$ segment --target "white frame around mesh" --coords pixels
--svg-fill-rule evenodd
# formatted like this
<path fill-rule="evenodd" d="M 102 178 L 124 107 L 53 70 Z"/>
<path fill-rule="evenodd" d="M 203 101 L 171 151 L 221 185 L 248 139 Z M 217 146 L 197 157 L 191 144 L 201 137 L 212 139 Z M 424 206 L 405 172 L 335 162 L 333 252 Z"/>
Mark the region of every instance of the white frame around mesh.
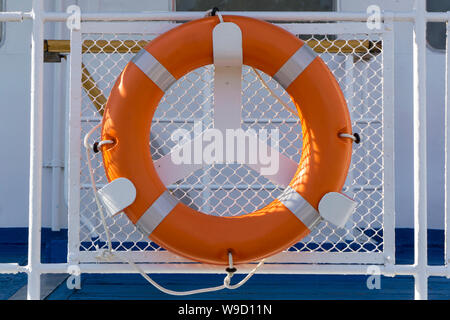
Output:
<path fill-rule="evenodd" d="M 279 270 L 283 273 L 283 263 L 335 263 L 382 264 L 388 261 L 393 264 L 394 250 L 394 227 L 393 210 L 394 206 L 393 173 L 393 103 L 392 96 L 393 60 L 392 23 L 388 28 L 385 22 L 379 30 L 369 30 L 365 23 L 341 22 L 339 23 L 302 23 L 278 24 L 294 34 L 335 35 L 340 39 L 382 40 L 382 52 L 376 57 L 379 68 L 372 71 L 376 89 L 369 93 L 370 88 L 365 89 L 378 104 L 379 112 L 372 120 L 361 116 L 353 120 L 354 131 L 361 131 L 357 124 L 362 121 L 375 121 L 379 123 L 376 133 L 382 141 L 383 149 L 378 151 L 382 167 L 377 174 L 380 184 L 374 189 L 381 188 L 381 197 L 376 204 L 379 216 L 375 216 L 374 222 L 383 225 L 382 245 L 372 250 L 342 250 L 338 249 L 318 251 L 317 249 L 300 251 L 292 249 L 273 256 L 268 261 L 278 265 Z M 84 153 L 79 139 L 86 133 L 86 122 L 91 128 L 98 118 L 83 114 L 84 106 L 90 102 L 80 86 L 81 80 L 81 61 L 86 62 L 81 51 L 81 42 L 91 35 L 114 35 L 120 39 L 130 38 L 141 40 L 143 34 L 148 40 L 175 26 L 175 24 L 167 22 L 84 22 L 80 31 L 72 30 L 71 35 L 71 84 L 70 91 L 76 99 L 71 101 L 70 119 L 69 196 L 69 261 L 81 263 L 97 262 L 97 252 L 93 251 L 93 246 L 86 246 L 86 228 L 80 228 L 82 224 L 86 225 L 86 217 L 81 222 L 81 215 L 88 205 L 83 199 L 87 187 Z M 169 270 L 191 270 L 200 266 L 164 250 L 154 250 L 155 246 L 134 246 L 132 250 L 117 251 L 117 254 L 126 255 L 132 261 L 166 263 Z M 346 97 L 357 99 L 354 90 L 359 79 L 348 75 L 356 70 L 352 55 L 341 55 L 341 67 L 348 76 L 340 79 L 348 83 L 340 83 Z M 356 183 L 360 175 L 352 180 L 351 171 L 346 190 L 371 187 Z M 338 235 L 341 240 L 349 242 L 356 242 L 355 233 L 343 232 Z M 108 83 L 99 84 L 100 89 L 110 87 L 116 78 L 108 76 Z M 104 172 L 100 162 L 95 176 L 101 181 Z M 96 233 L 101 233 L 101 224 L 92 223 Z M 363 158 L 354 156 L 352 167 L 358 166 L 358 161 Z M 184 267 L 175 266 L 170 262 L 185 262 Z M 88 219 L 96 219 L 92 213 Z M 310 237 L 309 243 L 313 243 L 315 239 Z M 362 132 L 365 141 L 369 138 Z M 133 247 L 134 236 L 130 242 Z M 118 218 L 123 223 L 125 218 Z M 88 60 L 85 67 L 89 68 Z M 97 76 L 94 71 L 93 78 Z M 351 102 L 349 106 L 355 105 Z M 112 39 L 107 37 L 102 39 Z"/>

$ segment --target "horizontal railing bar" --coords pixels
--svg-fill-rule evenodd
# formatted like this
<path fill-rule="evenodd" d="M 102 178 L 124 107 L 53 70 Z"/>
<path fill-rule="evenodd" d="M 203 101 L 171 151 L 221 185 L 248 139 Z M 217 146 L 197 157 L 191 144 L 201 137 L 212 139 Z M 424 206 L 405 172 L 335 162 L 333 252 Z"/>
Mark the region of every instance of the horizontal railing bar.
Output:
<path fill-rule="evenodd" d="M 427 12 L 425 16 L 425 19 L 429 22 L 447 22 L 448 18 L 447 12 Z"/>
<path fill-rule="evenodd" d="M 271 190 L 279 188 L 282 188 L 282 186 L 270 185 L 262 185 L 258 184 L 254 185 L 230 185 L 219 185 L 215 184 L 205 185 L 198 185 L 183 184 L 179 185 L 170 185 L 166 187 L 171 190 L 178 189 L 184 189 L 205 190 L 203 189 L 216 190 L 222 189 L 229 190 L 235 189 L 242 190 L 246 190 L 250 189 L 254 190 L 267 189 Z M 382 184 L 378 185 L 356 185 L 344 187 L 343 188 L 344 191 L 351 189 L 352 190 L 362 190 L 367 191 L 382 190 Z M 92 184 L 81 184 L 81 189 L 92 189 Z M 96 184 L 97 188 L 102 188 L 107 184 Z"/>
<path fill-rule="evenodd" d="M 180 189 L 187 189 L 202 190 L 206 189 L 211 190 L 231 190 L 235 189 L 242 190 L 250 190 L 248 189 L 256 190 L 265 189 L 272 190 L 276 189 L 283 188 L 282 186 L 270 185 L 258 185 L 260 184 L 250 185 L 244 184 L 238 185 L 234 185 L 230 184 L 222 185 L 213 184 L 207 185 L 196 185 L 183 184 L 179 185 L 170 185 L 166 187 L 171 190 Z M 355 186 L 344 187 L 343 190 L 349 190 L 347 189 L 356 190 L 361 190 L 361 189 L 370 191 L 377 190 L 382 190 L 382 185 L 376 185 L 372 186 L 368 185 L 357 185 Z"/>
<path fill-rule="evenodd" d="M 267 263 L 258 270 L 258 274 L 335 274 L 346 275 L 353 274 L 368 275 L 368 265 L 362 264 L 327 264 Z M 146 273 L 224 273 L 223 267 L 205 264 L 191 263 L 144 263 L 139 265 Z M 133 267 L 127 264 L 115 263 L 83 263 L 79 265 L 81 273 L 138 273 Z M 380 269 L 380 273 L 388 276 L 403 275 L 413 275 L 417 274 L 417 267 L 414 265 L 393 265 L 387 266 L 381 265 L 377 265 Z M 42 274 L 47 273 L 67 273 L 68 269 L 70 265 L 66 263 L 50 263 L 46 264 L 35 265 L 36 271 Z M 28 266 L 20 266 L 15 263 L 0 263 L 0 274 L 11 274 L 24 273 L 28 272 Z M 450 277 L 450 265 L 426 266 L 427 276 L 431 276 Z M 239 265 L 237 273 L 247 273 L 254 268 L 255 264 Z"/>
<path fill-rule="evenodd" d="M 315 21 L 319 22 L 332 21 L 363 22 L 367 21 L 368 16 L 366 12 L 313 12 L 309 11 L 285 12 L 253 11 L 224 11 L 220 13 L 226 15 L 234 15 L 251 17 L 276 22 Z M 81 21 L 188 21 L 205 17 L 205 12 L 197 12 L 193 11 L 181 12 L 152 12 L 130 13 L 81 13 Z M 47 12 L 45 15 L 45 21 L 65 21 L 70 14 L 54 12 Z M 414 20 L 415 16 L 414 12 L 395 12 L 393 16 L 394 21 L 410 21 Z M 437 20 L 445 19 L 447 18 L 431 14 L 430 19 Z M 384 16 L 381 12 L 381 17 L 383 20 Z"/>
<path fill-rule="evenodd" d="M 222 15 L 235 15 L 246 16 L 276 22 L 315 21 L 319 22 L 328 21 L 334 21 L 363 22 L 367 21 L 368 16 L 366 12 L 281 12 L 241 11 L 223 11 Z M 152 12 L 130 13 L 81 13 L 81 21 L 185 21 L 198 19 L 204 17 L 205 12 L 195 12 Z M 33 12 L 0 12 L 0 22 L 21 22 L 26 19 L 33 19 Z M 71 14 L 63 12 L 43 12 L 44 22 L 65 22 Z M 405 22 L 415 21 L 415 12 L 392 12 L 392 18 L 394 21 Z M 446 12 L 426 12 L 425 19 L 430 22 L 446 22 L 448 18 Z M 384 14 L 381 12 L 381 18 L 384 19 Z"/>
<path fill-rule="evenodd" d="M 235 15 L 252 17 L 264 20 L 292 22 L 293 21 L 367 21 L 367 13 L 363 12 L 357 12 L 353 13 L 349 12 L 285 12 L 244 11 L 222 11 L 221 15 Z M 166 12 L 116 13 L 81 13 L 81 21 L 169 21 L 188 21 L 205 17 L 205 12 L 188 11 L 186 12 L 178 11 L 180 12 Z M 45 15 L 45 21 L 65 21 L 70 15 L 66 13 L 48 12 Z M 401 19 L 411 19 L 414 17 L 412 13 L 402 15 Z"/>
<path fill-rule="evenodd" d="M 0 22 L 21 22 L 26 19 L 32 19 L 32 12 L 0 12 Z"/>
<path fill-rule="evenodd" d="M 317 53 L 369 53 L 374 50 L 375 55 L 381 48 L 381 41 L 357 40 L 323 40 L 311 39 L 306 41 L 311 48 Z M 120 53 L 136 53 L 147 45 L 148 41 L 144 40 L 102 40 L 84 40 L 82 46 L 82 53 L 86 54 L 90 53 L 95 54 L 101 53 L 105 54 Z M 63 53 L 70 53 L 70 40 L 53 40 L 49 39 L 44 41 L 44 52 Z"/>
<path fill-rule="evenodd" d="M 296 124 L 300 122 L 300 119 L 293 119 L 275 118 L 271 119 L 265 118 L 258 119 L 254 118 L 247 118 L 243 119 L 243 123 L 283 123 Z M 152 121 L 154 123 L 194 123 L 197 121 L 201 121 L 201 119 L 196 119 L 174 118 L 153 118 Z M 362 118 L 364 119 L 353 120 L 352 122 L 356 124 L 381 124 L 382 122 L 381 120 L 374 118 Z M 82 117 L 81 120 L 83 122 L 98 122 L 102 121 L 102 118 L 98 117 Z"/>
<path fill-rule="evenodd" d="M 355 264 L 287 264 L 267 263 L 258 269 L 258 274 L 309 274 L 366 275 L 370 274 L 368 267 L 373 265 Z M 224 267 L 204 264 L 192 263 L 174 263 L 170 264 L 164 263 L 144 263 L 139 265 L 142 270 L 147 273 L 159 274 L 174 273 L 187 273 L 191 274 L 198 273 L 225 273 Z M 126 273 L 137 273 L 138 271 L 132 266 L 128 264 L 112 263 L 83 263 L 77 265 L 80 269 L 80 273 L 113 273 L 117 274 Z M 416 275 L 418 271 L 416 265 L 392 265 L 388 266 L 378 265 L 381 275 L 391 276 L 402 275 Z M 67 273 L 69 265 L 64 263 L 59 264 L 43 264 L 39 267 L 40 273 Z M 450 277 L 450 270 L 448 266 L 426 266 L 427 276 L 431 276 Z M 237 274 L 245 274 L 252 270 L 256 264 L 244 264 L 237 267 Z"/>
<path fill-rule="evenodd" d="M 365 12 L 323 12 L 301 11 L 286 12 L 250 11 L 223 11 L 221 15 L 234 15 L 251 17 L 263 20 L 267 20 L 277 22 L 314 21 L 318 22 L 333 21 L 362 22 L 366 22 L 369 15 Z M 145 21 L 149 20 L 160 21 L 183 21 L 199 19 L 205 16 L 205 12 L 144 12 L 142 13 L 87 13 L 81 15 L 81 21 L 118 21 L 141 20 Z M 405 22 L 414 21 L 416 14 L 413 12 L 393 12 L 392 17 L 394 21 Z M 426 12 L 425 19 L 431 22 L 446 22 L 448 18 L 446 12 Z M 46 20 L 51 21 L 52 13 L 46 15 Z M 64 18 L 60 21 L 65 21 L 68 15 L 64 14 Z M 379 16 L 384 20 L 384 13 Z"/>
<path fill-rule="evenodd" d="M 300 123 L 300 119 L 291 119 L 275 118 L 271 119 L 265 118 L 258 119 L 254 118 L 247 118 L 242 120 L 245 123 L 289 123 L 293 124 Z M 382 122 L 381 120 L 374 118 L 366 118 L 362 119 L 354 120 L 351 122 L 358 124 L 381 124 Z"/>
<path fill-rule="evenodd" d="M 343 264 L 359 263 L 368 264 L 384 264 L 385 258 L 381 251 L 360 252 L 354 251 L 307 251 L 302 249 L 301 251 L 284 251 L 266 259 L 266 263 L 276 263 L 281 264 L 286 263 L 307 264 L 314 263 Z M 158 250 L 154 251 L 144 250 L 135 251 L 115 251 L 115 254 L 122 258 L 140 263 L 192 263 L 192 261 L 173 254 L 168 251 L 162 251 Z M 98 252 L 94 251 L 90 251 L 82 250 L 75 256 L 80 263 L 89 263 L 98 261 Z M 314 243 L 314 245 L 334 245 L 343 244 L 342 239 L 337 241 L 330 240 Z M 313 243 L 301 243 L 306 247 Z M 122 261 L 114 260 L 112 262 L 120 262 Z"/>
<path fill-rule="evenodd" d="M 27 268 L 25 266 L 21 266 L 17 263 L 0 263 L 0 274 L 16 274 L 20 272 L 26 272 Z"/>
<path fill-rule="evenodd" d="M 343 191 L 354 190 L 354 191 L 358 190 L 369 191 L 382 191 L 383 189 L 381 184 L 379 185 L 361 185 L 345 186 L 341 189 L 343 189 Z"/>
<path fill-rule="evenodd" d="M 170 190 L 183 189 L 206 190 L 204 189 L 213 190 L 232 190 L 236 189 L 241 190 L 259 190 L 263 189 L 270 190 L 279 189 L 283 186 L 278 186 L 271 184 L 272 185 L 251 184 L 253 185 L 244 184 L 236 185 L 228 184 L 220 185 L 216 184 L 202 185 L 196 185 L 182 184 L 180 185 L 170 185 L 166 187 Z"/>

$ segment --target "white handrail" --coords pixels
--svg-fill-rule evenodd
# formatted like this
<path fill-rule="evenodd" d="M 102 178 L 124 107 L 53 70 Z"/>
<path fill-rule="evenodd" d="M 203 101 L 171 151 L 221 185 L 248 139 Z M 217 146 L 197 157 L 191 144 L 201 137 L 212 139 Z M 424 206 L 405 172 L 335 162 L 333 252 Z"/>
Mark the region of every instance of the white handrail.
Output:
<path fill-rule="evenodd" d="M 447 36 L 446 43 L 446 76 L 445 99 L 445 153 L 445 167 L 444 165 L 445 174 L 444 172 L 445 178 L 444 186 L 445 194 L 445 208 L 444 206 L 445 213 L 444 217 L 445 225 L 444 229 L 445 239 L 445 263 L 450 269 L 450 235 L 449 237 L 450 229 L 450 71 L 449 73 L 450 65 L 450 24 L 447 24 L 446 32 Z M 447 15 L 450 22 L 450 12 L 447 12 Z"/>
<path fill-rule="evenodd" d="M 426 5 L 425 0 L 416 0 L 415 4 L 416 18 L 414 26 L 413 61 L 413 90 L 414 94 L 413 117 L 413 127 L 414 149 L 413 153 L 414 173 L 414 264 L 417 268 L 417 273 L 415 276 L 415 299 L 427 299 L 428 295 L 428 277 L 426 269 L 428 264 L 427 259 L 427 131 L 426 122 L 427 116 L 426 93 L 426 21 L 425 17 Z"/>
<path fill-rule="evenodd" d="M 353 21 L 366 22 L 368 15 L 364 12 L 279 12 L 251 11 L 223 11 L 222 15 L 239 15 L 277 22 L 312 21 L 320 22 L 327 21 Z M 187 21 L 202 18 L 205 12 L 198 12 L 192 11 L 184 12 L 180 11 L 176 12 L 170 11 L 165 12 L 149 12 L 135 13 L 131 12 L 127 13 L 81 13 L 81 21 L 183 21 Z M 0 12 L 0 22 L 21 22 L 27 19 L 33 19 L 33 12 Z M 64 12 L 46 12 L 42 15 L 44 22 L 64 22 L 70 15 Z M 446 12 L 426 12 L 424 18 L 430 22 L 446 22 L 448 19 Z M 392 17 L 394 21 L 403 22 L 412 22 L 415 18 L 415 12 L 395 12 Z M 384 18 L 383 12 L 380 18 Z"/>
<path fill-rule="evenodd" d="M 42 172 L 43 150 L 43 92 L 44 74 L 43 57 L 44 25 L 41 15 L 44 10 L 43 0 L 33 0 L 33 25 L 31 55 L 31 103 L 30 107 L 31 111 L 30 122 L 30 164 L 29 187 L 29 229 L 28 252 L 28 267 L 31 271 L 28 276 L 27 298 L 34 300 L 40 299 L 40 277 L 41 273 L 39 267 L 41 260 L 41 238 L 42 216 Z"/>

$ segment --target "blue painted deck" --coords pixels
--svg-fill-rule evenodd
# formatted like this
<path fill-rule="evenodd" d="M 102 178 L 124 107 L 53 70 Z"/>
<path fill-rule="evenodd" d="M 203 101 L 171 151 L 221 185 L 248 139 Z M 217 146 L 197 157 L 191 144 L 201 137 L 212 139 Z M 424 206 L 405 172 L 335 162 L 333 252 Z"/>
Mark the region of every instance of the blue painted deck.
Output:
<path fill-rule="evenodd" d="M 381 290 L 369 290 L 366 286 L 366 276 L 314 275 L 255 275 L 247 284 L 235 291 L 224 290 L 219 292 L 183 297 L 174 297 L 161 293 L 138 275 L 132 274 L 115 275 L 105 274 L 82 275 L 81 290 L 69 290 L 64 283 L 54 290 L 47 299 L 54 300 L 64 299 L 73 300 L 100 299 L 136 299 L 140 300 L 151 299 L 201 299 L 205 300 L 214 299 L 237 299 L 257 300 L 270 299 L 277 300 L 322 299 L 412 299 L 414 282 L 412 277 L 400 276 L 393 278 L 381 277 Z M 26 265 L 27 239 L 27 229 L 0 229 L 0 262 L 18 262 Z M 155 280 L 167 287 L 174 290 L 187 290 L 209 286 L 216 286 L 223 281 L 223 275 L 199 275 L 171 274 L 169 275 L 151 275 Z M 54 232 L 44 228 L 42 250 L 44 262 L 64 262 L 66 254 L 66 231 Z M 396 240 L 396 255 L 397 263 L 406 264 L 413 263 L 413 233 L 411 229 L 398 229 Z M 429 230 L 429 263 L 435 265 L 443 264 L 443 231 L 435 230 Z M 26 283 L 26 275 L 0 275 L 0 299 L 7 299 Z M 429 299 L 450 299 L 450 280 L 445 278 L 431 277 L 429 281 Z M 236 275 L 232 281 L 238 281 L 242 276 Z"/>

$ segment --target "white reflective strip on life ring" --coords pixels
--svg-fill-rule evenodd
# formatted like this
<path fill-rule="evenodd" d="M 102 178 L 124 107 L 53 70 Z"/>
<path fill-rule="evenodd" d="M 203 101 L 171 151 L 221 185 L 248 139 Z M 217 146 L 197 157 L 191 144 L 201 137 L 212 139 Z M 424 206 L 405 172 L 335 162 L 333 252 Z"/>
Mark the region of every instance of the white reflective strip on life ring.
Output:
<path fill-rule="evenodd" d="M 297 192 L 291 187 L 287 186 L 284 191 L 277 199 L 287 207 L 307 228 L 311 230 L 321 219 L 318 211 L 313 207 Z"/>
<path fill-rule="evenodd" d="M 284 89 L 288 88 L 293 81 L 304 71 L 317 56 L 313 49 L 304 42 L 304 45 L 295 52 L 276 73 L 273 77 Z"/>
<path fill-rule="evenodd" d="M 136 223 L 136 226 L 144 235 L 149 236 L 164 219 L 173 209 L 178 203 L 178 200 L 167 190 L 158 197 L 158 198 L 145 212 Z"/>
<path fill-rule="evenodd" d="M 170 72 L 155 58 L 145 49 L 141 49 L 133 58 L 131 61 L 143 72 L 147 75 L 147 77 L 153 81 L 161 90 L 165 92 L 176 80 Z"/>

